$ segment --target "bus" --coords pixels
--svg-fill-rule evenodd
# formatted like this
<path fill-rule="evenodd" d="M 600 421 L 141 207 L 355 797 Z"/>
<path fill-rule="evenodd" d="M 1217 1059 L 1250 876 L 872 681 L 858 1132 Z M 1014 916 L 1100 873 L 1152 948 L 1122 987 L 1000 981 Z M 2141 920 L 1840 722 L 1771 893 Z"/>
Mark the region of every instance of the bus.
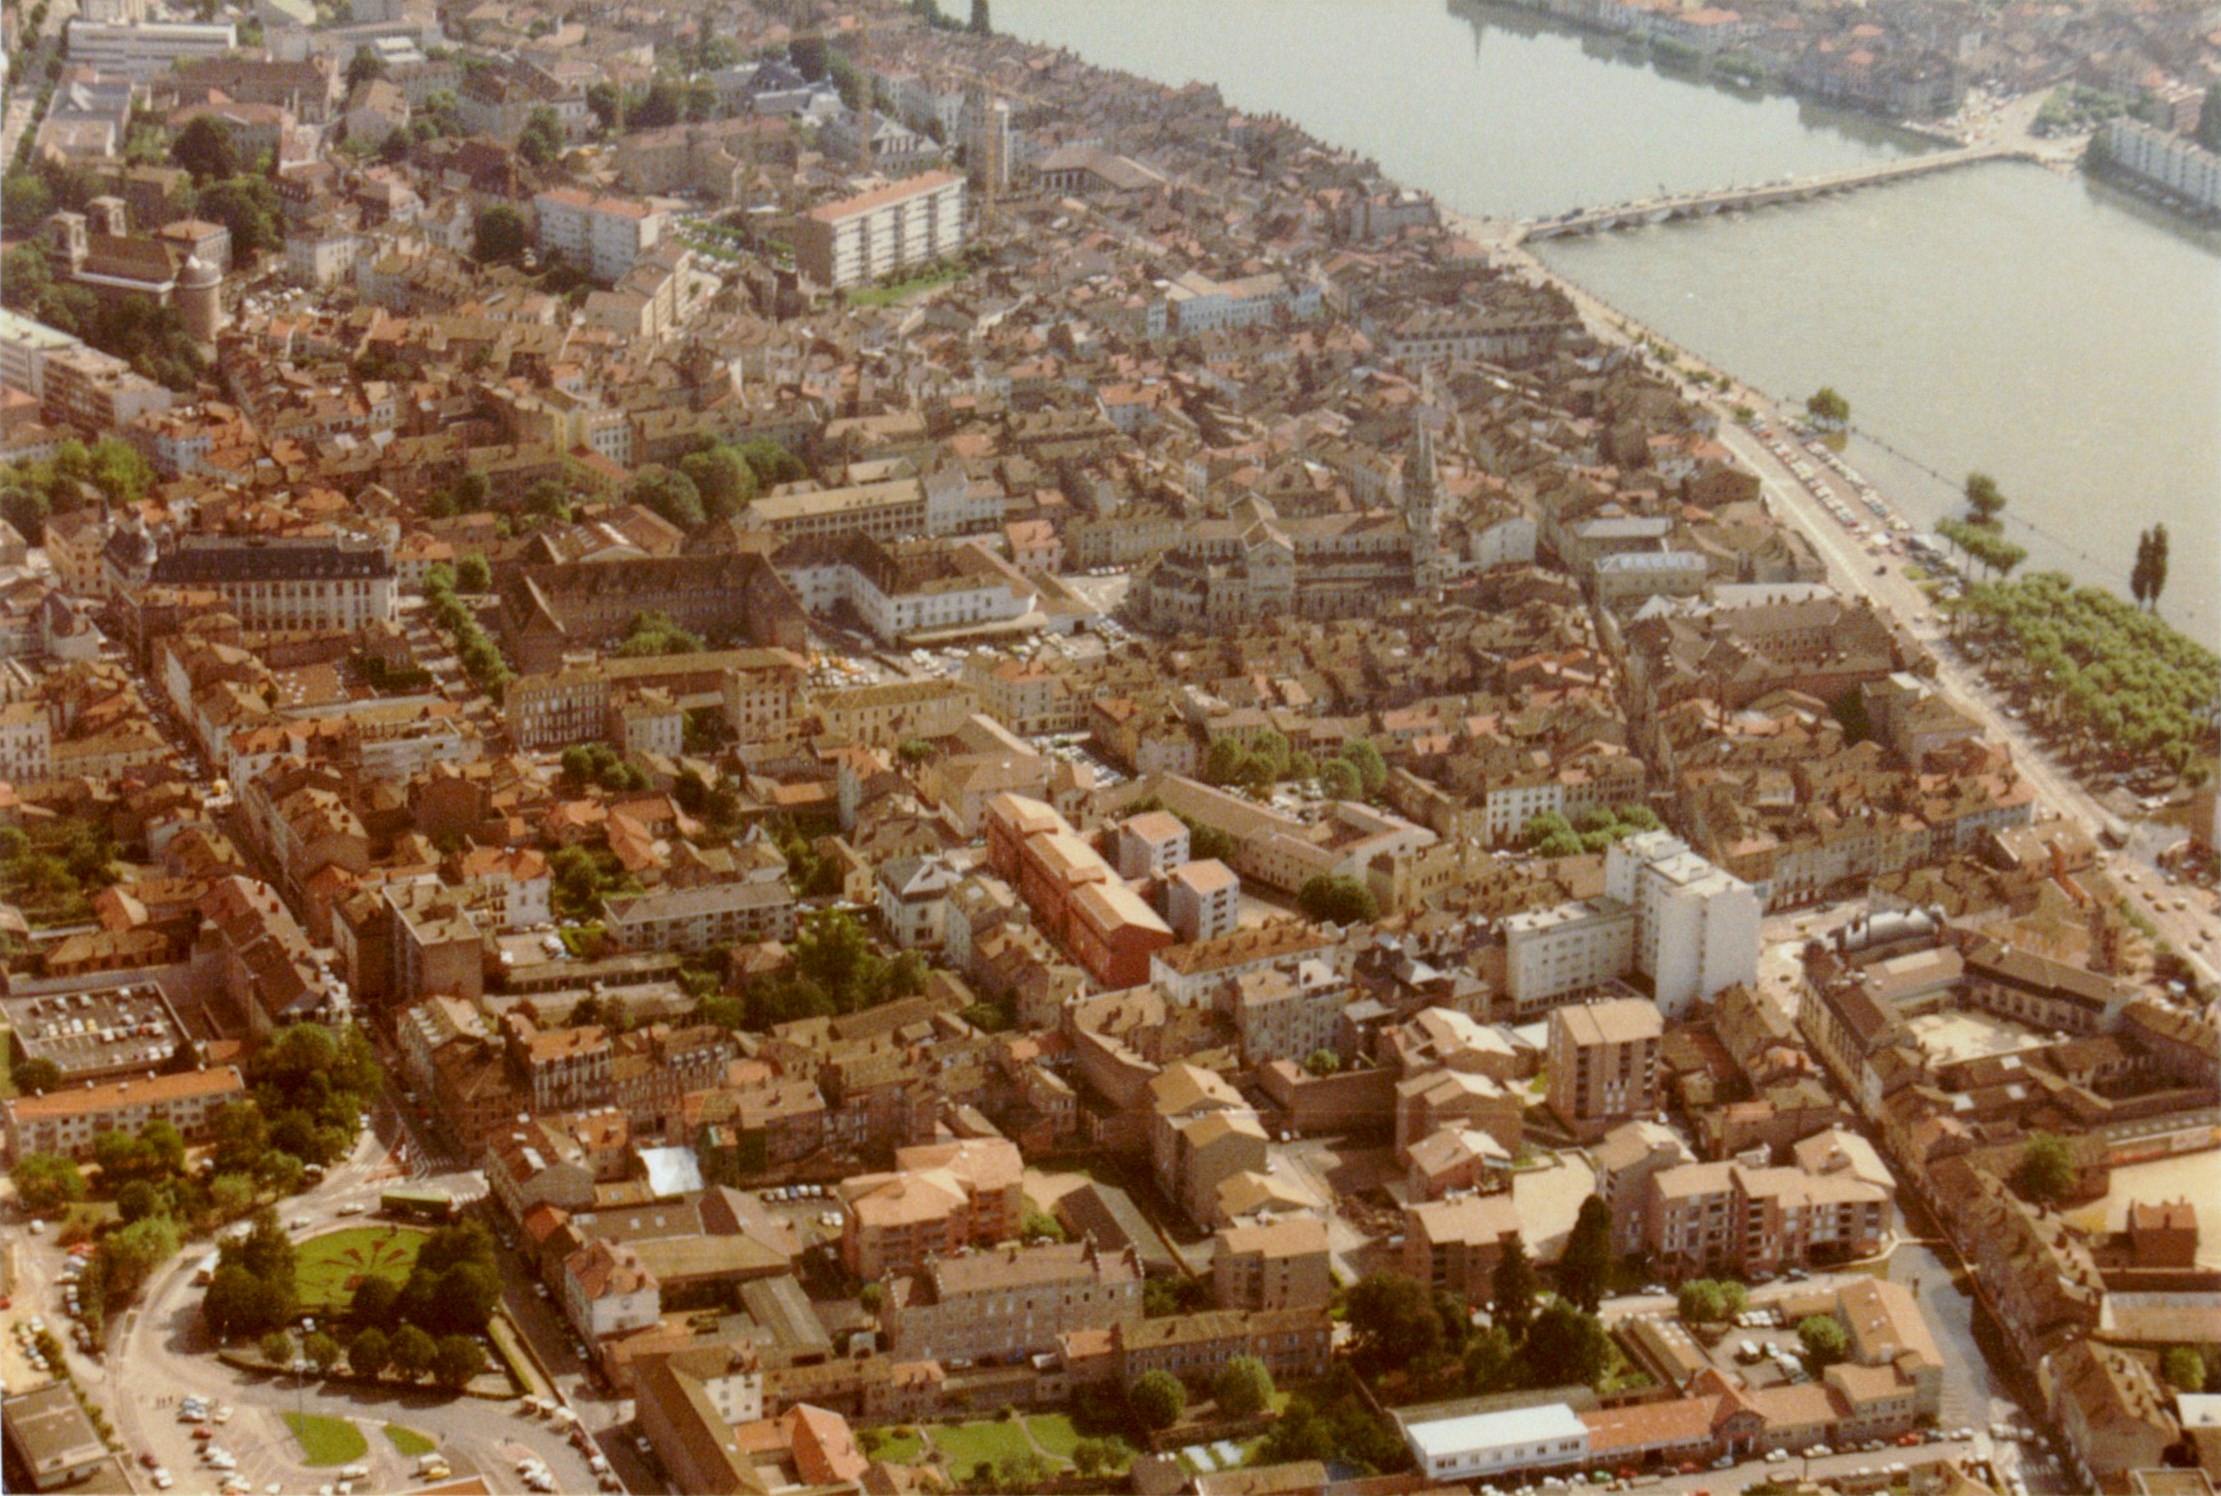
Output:
<path fill-rule="evenodd" d="M 385 1191 L 379 1199 L 382 1214 L 405 1220 L 438 1224 L 450 1223 L 456 1216 L 456 1203 L 449 1195 L 436 1190 L 396 1189 Z"/>

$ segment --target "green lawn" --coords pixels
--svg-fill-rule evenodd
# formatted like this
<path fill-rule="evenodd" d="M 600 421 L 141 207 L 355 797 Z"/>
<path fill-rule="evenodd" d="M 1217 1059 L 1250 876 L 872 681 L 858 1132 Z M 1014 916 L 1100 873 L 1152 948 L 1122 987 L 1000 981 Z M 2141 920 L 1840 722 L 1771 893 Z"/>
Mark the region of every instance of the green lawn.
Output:
<path fill-rule="evenodd" d="M 1022 1457 L 1033 1452 L 1016 1422 L 977 1421 L 954 1425 L 935 1425 L 928 1430 L 931 1439 L 952 1472 L 964 1478 L 980 1463 L 994 1464 L 1006 1458 Z"/>
<path fill-rule="evenodd" d="M 925 1454 L 925 1440 L 912 1426 L 900 1425 L 891 1427 L 865 1429 L 858 1438 L 864 1453 L 871 1458 L 893 1464 L 909 1465 L 917 1463 Z M 906 1431 L 898 1434 L 897 1427 Z"/>
<path fill-rule="evenodd" d="M 1038 1446 L 1054 1459 L 1070 1462 L 1073 1451 L 1082 1437 L 1068 1416 L 1062 1414 L 1032 1415 L 1025 1420 L 1028 1429 Z"/>
<path fill-rule="evenodd" d="M 927 289 L 952 282 L 963 274 L 963 266 L 949 265 L 930 270 L 919 276 L 891 285 L 854 290 L 846 293 L 849 304 L 864 306 L 886 306 Z"/>
<path fill-rule="evenodd" d="M 366 1277 L 382 1277 L 398 1286 L 404 1282 L 429 1234 L 414 1228 L 381 1225 L 348 1228 L 302 1242 L 297 1249 L 299 1304 L 302 1313 L 319 1316 L 347 1309 L 356 1286 Z"/>
<path fill-rule="evenodd" d="M 436 1452 L 438 1446 L 435 1440 L 417 1431 L 396 1424 L 386 1424 L 383 1433 L 399 1454 L 412 1459 Z"/>
<path fill-rule="evenodd" d="M 368 1442 L 361 1430 L 346 1420 L 323 1415 L 288 1412 L 282 1416 L 303 1450 L 306 1463 L 313 1467 L 341 1466 L 356 1462 L 367 1454 Z"/>

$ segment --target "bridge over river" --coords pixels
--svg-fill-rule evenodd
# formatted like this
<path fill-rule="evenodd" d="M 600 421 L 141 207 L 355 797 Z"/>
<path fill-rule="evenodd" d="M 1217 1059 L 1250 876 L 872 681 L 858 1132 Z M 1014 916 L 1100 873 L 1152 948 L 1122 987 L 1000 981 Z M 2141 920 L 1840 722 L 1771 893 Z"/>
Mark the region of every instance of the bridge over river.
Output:
<path fill-rule="evenodd" d="M 1897 161 L 1818 176 L 1757 185 L 1712 189 L 1595 209 L 1576 209 L 1554 218 L 1497 226 L 1490 238 L 1503 245 L 1611 231 L 1828 196 L 1989 161 L 2010 159 L 2041 160 L 2049 159 L 2028 145 L 1993 143 L 1918 155 Z"/>

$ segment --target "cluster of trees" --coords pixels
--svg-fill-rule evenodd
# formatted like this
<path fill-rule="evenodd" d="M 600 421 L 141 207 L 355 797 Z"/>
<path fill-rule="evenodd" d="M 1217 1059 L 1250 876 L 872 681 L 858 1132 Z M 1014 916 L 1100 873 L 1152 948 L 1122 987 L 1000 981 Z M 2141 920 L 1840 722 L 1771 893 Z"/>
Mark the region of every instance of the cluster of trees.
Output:
<path fill-rule="evenodd" d="M 106 825 L 85 813 L 19 826 L 0 827 L 0 892 L 36 923 L 46 925 L 74 923 L 91 917 L 90 897 L 116 880 L 113 865 L 115 850 Z"/>
<path fill-rule="evenodd" d="M 1832 1314 L 1809 1315 L 1798 1323 L 1797 1331 L 1811 1369 L 1817 1372 L 1844 1360 L 1848 1354 L 1849 1338 L 1845 1325 Z"/>
<path fill-rule="evenodd" d="M 422 1247 L 407 1279 L 398 1288 L 388 1280 L 369 1276 L 358 1286 L 349 1308 L 358 1324 L 390 1326 L 396 1322 L 416 1326 L 433 1335 L 458 1334 L 472 1336 L 484 1333 L 502 1293 L 495 1243 L 484 1224 L 469 1221 L 437 1229 Z"/>
<path fill-rule="evenodd" d="M 683 628 L 665 612 L 652 611 L 634 615 L 615 654 L 624 657 L 673 656 L 700 652 L 705 647 L 702 637 Z"/>
<path fill-rule="evenodd" d="M 1638 803 L 1612 807 L 1596 806 L 1583 813 L 1577 825 L 1559 812 L 1544 812 L 1529 819 L 1522 831 L 1524 843 L 1528 849 L 1546 857 L 1567 857 L 1603 851 L 1621 838 L 1641 831 L 1660 830 L 1662 822 L 1649 808 Z"/>
<path fill-rule="evenodd" d="M 89 446 L 73 437 L 59 444 L 50 458 L 15 465 L 0 473 L 0 514 L 33 546 L 41 543 L 45 519 L 103 499 L 115 505 L 131 504 L 143 497 L 155 480 L 153 469 L 138 449 L 119 439 L 104 436 Z"/>
<path fill-rule="evenodd" d="M 276 1210 L 266 1207 L 258 1212 L 248 1233 L 220 1244 L 217 1268 L 202 1300 L 202 1317 L 212 1333 L 225 1340 L 282 1331 L 298 1311 L 296 1248 L 278 1221 Z"/>
<path fill-rule="evenodd" d="M 792 964 L 784 971 L 752 981 L 742 1001 L 716 997 L 702 1004 L 701 1015 L 708 1021 L 760 1030 L 796 1019 L 855 1013 L 922 991 L 930 968 L 919 952 L 903 951 L 891 958 L 880 955 L 854 915 L 840 908 L 814 911 L 804 919 L 792 948 Z"/>
<path fill-rule="evenodd" d="M 512 262 L 522 258 L 532 241 L 523 216 L 515 205 L 505 202 L 495 202 L 481 209 L 475 221 L 472 254 L 481 265 Z"/>
<path fill-rule="evenodd" d="M 2077 586 L 2062 573 L 2040 572 L 2013 582 L 1984 583 L 1970 587 L 1958 602 L 1954 620 L 1988 637 L 1993 645 L 1986 668 L 2008 690 L 2036 701 L 2057 725 L 2085 732 L 2110 753 L 2162 764 L 2179 772 L 2211 751 L 2207 712 L 2221 691 L 2221 657 L 2102 587 Z"/>
<path fill-rule="evenodd" d="M 515 676 L 497 645 L 480 624 L 473 610 L 456 595 L 458 571 L 443 564 L 430 567 L 424 586 L 424 595 L 431 608 L 433 620 L 453 640 L 460 665 L 473 684 L 498 704 L 504 689 Z"/>
<path fill-rule="evenodd" d="M 563 750 L 560 760 L 562 778 L 571 787 L 582 790 L 592 786 L 615 792 L 645 791 L 651 785 L 648 776 L 638 767 L 629 763 L 608 744 L 597 742 L 573 745 Z"/>
<path fill-rule="evenodd" d="M 1345 925 L 1369 923 L 1378 916 L 1377 900 L 1366 883 L 1353 875 L 1321 873 L 1308 878 L 1298 891 L 1298 904 L 1305 916 L 1315 922 Z"/>
<path fill-rule="evenodd" d="M 1284 735 L 1270 728 L 1249 739 L 1223 737 L 1212 740 L 1201 775 L 1209 784 L 1264 790 L 1282 781 L 1316 782 L 1322 795 L 1332 799 L 1363 799 L 1378 794 L 1386 779 L 1387 767 L 1377 748 L 1365 739 L 1353 739 L 1334 757 L 1321 763 L 1309 752 L 1293 749 Z"/>
<path fill-rule="evenodd" d="M 636 477 L 627 492 L 628 500 L 646 507 L 680 529 L 690 532 L 740 513 L 760 490 L 806 476 L 801 462 L 773 440 L 759 438 L 741 444 L 713 442 L 681 458 L 675 467 L 649 466 Z"/>
<path fill-rule="evenodd" d="M 1677 1296 L 1679 1312 L 1684 1319 L 1693 1323 L 1710 1324 L 1731 1320 L 1743 1311 L 1747 1303 L 1748 1291 L 1744 1284 L 1733 1280 L 1694 1279 L 1680 1285 Z"/>
<path fill-rule="evenodd" d="M 1408 1459 L 1398 1436 L 1371 1411 L 1358 1377 L 1347 1363 L 1336 1361 L 1328 1377 L 1314 1387 L 1293 1395 L 1267 1434 L 1258 1458 L 1263 1463 L 1313 1460 L 1351 1466 L 1361 1473 L 1376 1473 L 1400 1468 Z"/>
<path fill-rule="evenodd" d="M 644 891 L 607 848 L 576 845 L 559 849 L 550 855 L 551 903 L 559 918 L 575 921 L 589 920 L 598 917 L 604 897 Z M 570 763 L 565 761 L 565 774 L 570 772 Z"/>

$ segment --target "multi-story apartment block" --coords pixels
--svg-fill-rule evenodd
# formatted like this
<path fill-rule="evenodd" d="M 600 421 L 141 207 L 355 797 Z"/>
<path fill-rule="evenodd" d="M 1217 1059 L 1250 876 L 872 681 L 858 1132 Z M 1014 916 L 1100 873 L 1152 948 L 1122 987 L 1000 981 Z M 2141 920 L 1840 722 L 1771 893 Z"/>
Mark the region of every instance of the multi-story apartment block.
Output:
<path fill-rule="evenodd" d="M 1606 861 L 1606 896 L 1635 910 L 1634 968 L 1651 978 L 1658 1006 L 1668 1017 L 1683 1018 L 1694 1001 L 1708 998 L 1727 987 L 1756 981 L 1762 901 L 1754 887 L 1711 864 L 1668 833 L 1656 830 L 1627 837 L 1611 846 Z"/>
<path fill-rule="evenodd" d="M 747 941 L 792 940 L 797 926 L 797 902 L 783 877 L 664 889 L 642 894 L 608 898 L 603 905 L 609 930 L 620 946 L 628 950 L 672 950 L 695 953 Z"/>
<path fill-rule="evenodd" d="M 932 1359 L 957 1367 L 986 1358 L 1036 1354 L 1055 1350 L 1059 1338 L 1073 1331 L 1127 1325 L 1142 1320 L 1142 1269 L 1133 1251 L 1107 1251 L 1085 1242 L 1003 1247 L 929 1259 L 918 1273 L 897 1278 L 888 1293 L 884 1319 L 891 1353 L 908 1360 Z"/>
<path fill-rule="evenodd" d="M 965 243 L 965 178 L 950 171 L 931 171 L 810 210 L 795 220 L 790 231 L 800 272 L 820 286 L 837 289 L 866 284 L 883 276 L 957 254 Z"/>
<path fill-rule="evenodd" d="M 502 1018 L 506 1055 L 511 1070 L 520 1077 L 536 1113 L 573 1111 L 610 1104 L 613 1092 L 613 1050 L 606 1030 L 596 1025 L 544 1030 L 523 1013 L 512 1009 Z"/>
<path fill-rule="evenodd" d="M 1583 1006 L 1556 1008 L 1550 1013 L 1548 1033 L 1548 1093 L 1551 1109 L 1580 1136 L 1598 1136 L 1614 1123 L 1654 1112 L 1658 1107 L 1663 1020 L 1658 1006 L 1645 998 L 1615 998 Z"/>
<path fill-rule="evenodd" d="M 1230 1226 L 1217 1233 L 1212 1261 L 1213 1300 L 1222 1308 L 1258 1311 L 1325 1308 L 1333 1293 L 1333 1276 L 1329 1259 L 1327 1226 L 1324 1217 L 1305 1213 Z"/>
<path fill-rule="evenodd" d="M 1507 989 L 1518 1017 L 1529 1018 L 1560 1002 L 1596 990 L 1626 975 L 1632 969 L 1637 921 L 1635 911 L 1613 900 L 1596 899 L 1574 901 L 1512 915 L 1502 922 L 1506 949 Z"/>
<path fill-rule="evenodd" d="M 1645 1187 L 1644 1237 L 1651 1258 L 1679 1276 L 1723 1269 L 1741 1274 L 1772 1273 L 1818 1261 L 1843 1260 L 1875 1249 L 1886 1239 L 1892 1216 L 1891 1190 L 1851 1170 L 1816 1172 L 1799 1167 L 1754 1168 L 1730 1160 L 1670 1167 L 1650 1176 Z"/>
<path fill-rule="evenodd" d="M 542 252 L 559 254 L 585 269 L 593 279 L 614 284 L 660 239 L 664 219 L 644 202 L 614 197 L 598 197 L 576 188 L 556 188 L 539 194 L 533 201 L 537 217 L 537 243 Z"/>
<path fill-rule="evenodd" d="M 991 1138 L 897 1148 L 895 1172 L 852 1176 L 839 1187 L 846 1204 L 841 1237 L 841 1256 L 851 1272 L 867 1280 L 924 1270 L 930 1257 L 949 1257 L 967 1247 L 992 1247 L 1016 1238 L 1024 1215 L 1023 1161 L 1016 1146 L 1004 1139 Z"/>
<path fill-rule="evenodd" d="M 103 1132 L 118 1131 L 134 1134 L 151 1122 L 165 1121 L 191 1144 L 205 1139 L 216 1112 L 245 1094 L 244 1080 L 236 1067 L 224 1066 L 178 1074 L 140 1077 L 14 1098 L 0 1106 L 6 1121 L 6 1143 L 11 1161 L 29 1153 L 51 1153 L 74 1158 L 89 1158 L 94 1140 Z"/>
<path fill-rule="evenodd" d="M 484 991 L 485 944 L 480 927 L 458 891 L 431 879 L 387 885 L 384 895 L 390 910 L 390 965 L 393 1001 L 407 1005 L 434 994 L 476 1001 Z"/>

